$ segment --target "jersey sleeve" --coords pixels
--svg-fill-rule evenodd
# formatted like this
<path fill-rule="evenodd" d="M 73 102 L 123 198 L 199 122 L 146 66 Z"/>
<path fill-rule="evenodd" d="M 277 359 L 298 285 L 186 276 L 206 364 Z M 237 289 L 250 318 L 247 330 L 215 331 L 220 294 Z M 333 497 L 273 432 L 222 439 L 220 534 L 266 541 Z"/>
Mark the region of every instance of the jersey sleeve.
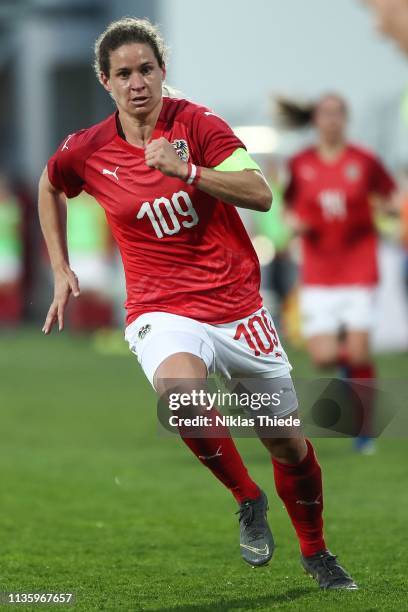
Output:
<path fill-rule="evenodd" d="M 200 162 L 204 167 L 213 168 L 220 164 L 239 148 L 246 149 L 245 145 L 241 141 L 226 122 L 214 113 L 209 110 L 204 108 L 200 108 L 195 111 L 192 124 L 193 134 L 193 139 L 200 156 Z"/>
<path fill-rule="evenodd" d="M 374 155 L 371 159 L 370 186 L 370 190 L 372 193 L 384 196 L 389 196 L 397 188 L 394 180 L 379 158 Z"/>
<path fill-rule="evenodd" d="M 47 166 L 49 179 L 52 185 L 57 189 L 65 193 L 68 198 L 72 198 L 78 195 L 83 190 L 85 182 L 83 176 L 84 160 L 79 153 L 76 141 L 77 141 L 77 133 L 66 137 L 52 157 L 49 160 Z"/>

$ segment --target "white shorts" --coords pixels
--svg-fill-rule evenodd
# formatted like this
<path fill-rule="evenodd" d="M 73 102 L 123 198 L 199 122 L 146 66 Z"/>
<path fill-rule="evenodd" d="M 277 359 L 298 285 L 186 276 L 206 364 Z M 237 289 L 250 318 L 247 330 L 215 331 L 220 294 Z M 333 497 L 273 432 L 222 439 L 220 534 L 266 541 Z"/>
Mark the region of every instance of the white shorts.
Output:
<path fill-rule="evenodd" d="M 322 334 L 337 334 L 342 327 L 349 330 L 370 331 L 373 324 L 375 288 L 364 286 L 337 286 L 333 287 L 321 286 L 307 286 L 302 289 L 300 295 L 300 305 L 303 335 L 307 338 Z"/>
<path fill-rule="evenodd" d="M 7 256 L 5 255 L 0 257 L 0 284 L 13 283 L 19 281 L 21 277 L 22 273 L 22 262 L 20 257 L 12 256 Z"/>
<path fill-rule="evenodd" d="M 233 378 L 283 378 L 290 379 L 291 366 L 277 336 L 271 316 L 265 308 L 261 308 L 250 316 L 227 324 L 212 325 L 174 314 L 158 312 L 144 313 L 125 329 L 125 338 L 129 344 L 130 350 L 136 355 L 141 366 L 152 386 L 155 372 L 161 363 L 168 357 L 176 353 L 185 352 L 195 355 L 202 359 L 206 365 L 209 374 L 218 373 L 227 381 Z M 297 400 L 294 392 L 295 404 L 285 407 L 286 414 L 297 408 Z"/>

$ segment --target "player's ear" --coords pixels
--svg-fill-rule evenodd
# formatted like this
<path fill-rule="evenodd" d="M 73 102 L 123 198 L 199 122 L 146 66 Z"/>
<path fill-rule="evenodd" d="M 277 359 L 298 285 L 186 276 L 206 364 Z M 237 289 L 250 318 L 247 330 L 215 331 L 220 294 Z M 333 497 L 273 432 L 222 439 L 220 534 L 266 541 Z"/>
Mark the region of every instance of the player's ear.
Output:
<path fill-rule="evenodd" d="M 166 78 L 167 71 L 166 70 L 166 65 L 163 63 L 161 70 L 162 70 L 162 78 L 163 84 Z"/>
<path fill-rule="evenodd" d="M 99 74 L 99 80 L 105 90 L 111 93 L 112 89 L 110 83 L 109 77 L 105 75 L 105 73 L 101 71 Z"/>

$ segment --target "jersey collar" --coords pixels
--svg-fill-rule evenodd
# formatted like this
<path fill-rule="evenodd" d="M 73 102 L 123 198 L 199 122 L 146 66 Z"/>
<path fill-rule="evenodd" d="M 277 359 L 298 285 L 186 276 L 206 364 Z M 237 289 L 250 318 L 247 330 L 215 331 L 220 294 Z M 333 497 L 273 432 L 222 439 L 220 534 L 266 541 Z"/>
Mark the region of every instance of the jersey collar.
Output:
<path fill-rule="evenodd" d="M 138 156 L 144 157 L 144 147 L 140 147 L 132 144 L 125 140 L 124 134 L 119 119 L 119 113 L 117 110 L 115 114 L 116 132 L 115 141 L 123 148 Z M 167 112 L 168 98 L 163 96 L 163 102 L 161 110 L 154 129 L 150 140 L 154 140 L 161 137 L 165 130 L 167 122 L 166 118 Z"/>

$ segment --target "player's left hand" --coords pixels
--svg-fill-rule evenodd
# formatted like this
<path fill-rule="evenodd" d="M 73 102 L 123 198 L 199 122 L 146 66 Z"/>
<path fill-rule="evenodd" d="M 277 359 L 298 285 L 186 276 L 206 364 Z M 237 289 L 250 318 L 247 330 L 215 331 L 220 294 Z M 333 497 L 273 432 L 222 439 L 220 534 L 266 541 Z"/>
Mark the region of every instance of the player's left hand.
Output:
<path fill-rule="evenodd" d="M 145 161 L 148 166 L 157 169 L 167 176 L 172 176 L 179 177 L 183 179 L 187 176 L 188 170 L 187 163 L 182 161 L 177 154 L 174 147 L 168 140 L 163 137 L 161 137 L 148 143 L 145 148 Z"/>

